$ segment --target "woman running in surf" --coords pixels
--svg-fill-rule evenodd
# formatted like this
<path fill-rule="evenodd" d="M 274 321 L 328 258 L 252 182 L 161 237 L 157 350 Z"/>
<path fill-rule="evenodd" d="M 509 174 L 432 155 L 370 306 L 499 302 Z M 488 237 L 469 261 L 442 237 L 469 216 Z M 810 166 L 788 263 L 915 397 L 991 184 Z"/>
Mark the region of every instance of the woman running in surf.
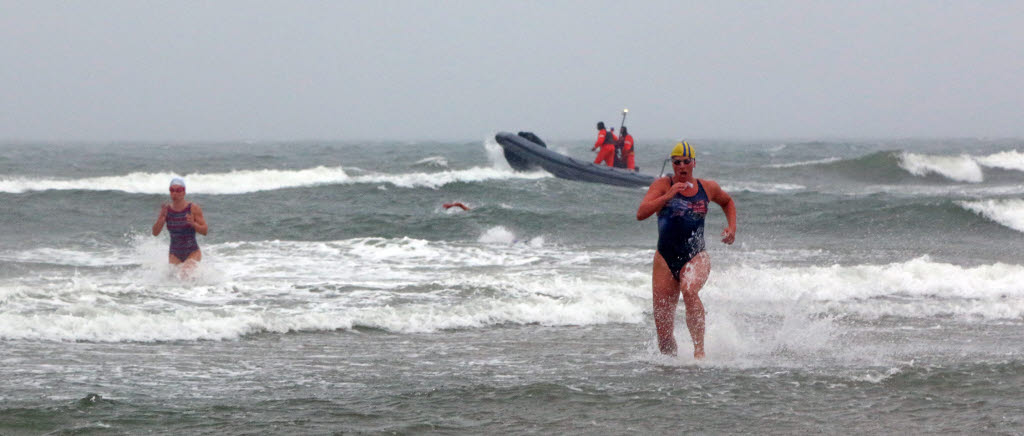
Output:
<path fill-rule="evenodd" d="M 684 141 L 677 144 L 670 154 L 674 175 L 657 179 L 651 184 L 637 211 L 637 220 L 643 220 L 657 212 L 659 236 L 656 252 L 654 256 L 652 277 L 654 316 L 660 350 L 663 354 L 676 355 L 677 347 L 673 332 L 676 307 L 681 293 L 686 310 L 686 321 L 694 346 L 694 357 L 701 360 L 704 356 L 705 311 L 698 294 L 708 278 L 710 270 L 710 258 L 705 250 L 704 223 L 709 201 L 719 204 L 725 213 L 728 223 L 721 234 L 723 243 L 733 244 L 736 231 L 736 207 L 732 198 L 715 181 L 694 178 L 695 149 Z"/>
<path fill-rule="evenodd" d="M 171 202 L 163 204 L 158 217 L 152 228 L 152 233 L 155 237 L 160 234 L 165 224 L 170 234 L 169 263 L 174 265 L 183 264 L 187 267 L 193 267 L 203 258 L 195 236 L 197 232 L 205 236 L 209 229 L 199 205 L 185 201 L 185 184 L 182 178 L 173 178 L 169 188 Z"/>

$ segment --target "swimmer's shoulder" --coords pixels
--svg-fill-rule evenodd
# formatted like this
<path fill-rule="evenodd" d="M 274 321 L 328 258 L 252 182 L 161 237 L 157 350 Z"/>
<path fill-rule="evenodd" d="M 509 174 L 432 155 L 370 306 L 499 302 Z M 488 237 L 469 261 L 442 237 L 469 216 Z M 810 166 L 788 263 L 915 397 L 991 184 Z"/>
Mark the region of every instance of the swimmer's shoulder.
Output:
<path fill-rule="evenodd" d="M 708 179 L 702 179 L 698 178 L 697 180 L 701 186 L 706 190 L 704 191 L 714 190 L 716 191 L 721 189 L 718 183 L 712 180 Z"/>
<path fill-rule="evenodd" d="M 706 194 L 709 198 L 713 201 L 723 200 L 729 198 L 728 195 L 721 187 L 718 183 L 712 180 L 708 179 L 698 179 Z"/>

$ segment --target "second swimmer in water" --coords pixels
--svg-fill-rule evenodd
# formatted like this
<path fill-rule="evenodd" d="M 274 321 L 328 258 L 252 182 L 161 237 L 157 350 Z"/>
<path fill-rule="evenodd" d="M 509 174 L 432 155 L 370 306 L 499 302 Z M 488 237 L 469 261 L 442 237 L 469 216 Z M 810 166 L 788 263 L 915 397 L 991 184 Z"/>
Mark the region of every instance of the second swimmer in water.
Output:
<path fill-rule="evenodd" d="M 675 356 L 677 347 L 673 332 L 676 307 L 681 294 L 686 310 L 686 321 L 694 346 L 694 358 L 699 359 L 704 357 L 705 310 L 698 294 L 708 278 L 710 270 L 710 258 L 705 250 L 704 231 L 704 220 L 708 210 L 709 201 L 719 204 L 725 213 L 728 224 L 721 234 L 723 243 L 733 244 L 736 231 L 736 206 L 731 196 L 712 180 L 695 178 L 693 172 L 695 165 L 695 149 L 685 141 L 677 144 L 670 154 L 674 175 L 657 179 L 650 186 L 637 211 L 637 220 L 643 220 L 657 212 L 659 235 L 657 250 L 654 256 L 652 277 L 654 316 L 660 352 Z"/>

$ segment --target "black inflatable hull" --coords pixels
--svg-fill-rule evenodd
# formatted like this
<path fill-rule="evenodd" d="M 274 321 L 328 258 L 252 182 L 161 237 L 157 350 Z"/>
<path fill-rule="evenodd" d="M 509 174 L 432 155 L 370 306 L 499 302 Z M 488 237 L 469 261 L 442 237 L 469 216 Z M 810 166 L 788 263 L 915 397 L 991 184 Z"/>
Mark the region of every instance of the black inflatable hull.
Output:
<path fill-rule="evenodd" d="M 500 132 L 495 137 L 496 141 L 502 146 L 506 159 L 513 168 L 520 171 L 524 171 L 540 168 L 560 178 L 586 182 L 601 183 L 619 186 L 640 187 L 649 186 L 655 179 L 655 177 L 628 170 L 610 167 L 577 160 L 547 149 L 539 139 L 535 142 L 516 134 L 505 132 Z M 524 131 L 524 136 L 535 136 Z"/>

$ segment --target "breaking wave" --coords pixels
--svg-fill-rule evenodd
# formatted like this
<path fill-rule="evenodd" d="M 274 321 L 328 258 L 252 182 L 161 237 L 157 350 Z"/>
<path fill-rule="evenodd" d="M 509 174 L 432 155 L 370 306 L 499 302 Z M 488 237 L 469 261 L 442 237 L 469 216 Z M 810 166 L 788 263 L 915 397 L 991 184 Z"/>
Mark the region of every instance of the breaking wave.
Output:
<path fill-rule="evenodd" d="M 1020 232 L 1024 232 L 1024 200 L 1020 199 L 1004 199 L 1000 200 L 988 199 L 990 200 L 972 201 L 961 201 L 956 203 L 964 208 L 1007 227 Z"/>
<path fill-rule="evenodd" d="M 130 248 L 95 252 L 77 248 L 0 253 L 0 262 L 43 262 L 77 267 L 50 274 L 44 279 L 8 282 L 0 286 L 0 338 L 11 339 L 103 342 L 235 339 L 249 334 L 369 328 L 404 334 L 455 329 L 486 328 L 502 324 L 585 325 L 650 322 L 650 250 L 619 248 L 584 250 L 545 243 L 543 234 L 517 235 L 504 227 L 484 229 L 477 242 L 445 242 L 406 238 L 362 238 L 334 241 L 255 241 L 204 245 L 206 257 L 194 279 L 179 280 L 166 264 L 166 245 L 161 239 L 139 236 Z M 766 316 L 784 316 L 797 303 L 805 313 L 868 319 L 887 316 L 927 319 L 938 315 L 965 319 L 1020 319 L 1024 314 L 1024 266 L 998 263 L 968 267 L 933 261 L 927 257 L 886 264 L 783 267 L 759 262 L 764 256 L 753 252 L 747 256 L 751 264 L 741 262 L 715 271 L 702 294 L 710 310 Z"/>
<path fill-rule="evenodd" d="M 436 172 L 420 172 L 393 174 L 368 172 L 352 169 L 319 166 L 313 168 L 294 170 L 263 169 L 259 170 L 240 170 L 223 173 L 202 174 L 148 173 L 137 172 L 129 174 L 72 179 L 18 177 L 0 178 L 0 192 L 13 193 L 54 190 L 116 191 L 143 194 L 163 194 L 172 177 L 185 177 L 190 193 L 207 194 L 238 194 L 309 186 L 372 183 L 384 183 L 404 188 L 424 187 L 435 189 L 451 183 L 470 183 L 490 180 L 513 179 L 533 179 L 547 177 L 546 173 L 519 173 L 501 169 L 478 167 L 461 170 L 451 170 Z"/>

